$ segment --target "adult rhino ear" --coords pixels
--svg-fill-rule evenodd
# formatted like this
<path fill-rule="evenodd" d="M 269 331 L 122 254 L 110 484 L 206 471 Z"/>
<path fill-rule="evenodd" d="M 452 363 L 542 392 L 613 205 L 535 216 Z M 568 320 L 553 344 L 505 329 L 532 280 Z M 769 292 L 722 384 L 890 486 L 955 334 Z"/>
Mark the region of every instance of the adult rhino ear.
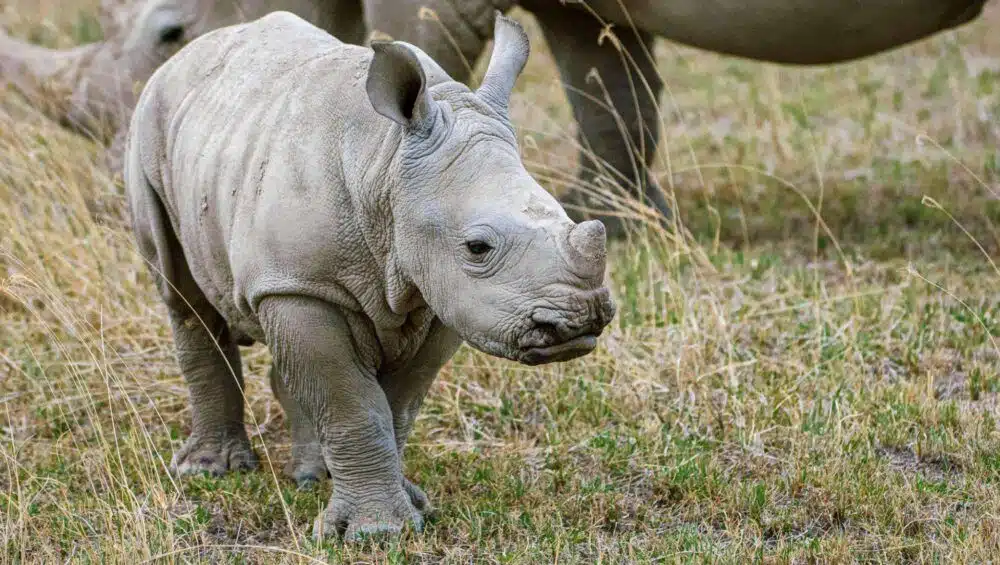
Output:
<path fill-rule="evenodd" d="M 429 127 L 433 120 L 433 102 L 426 90 L 427 78 L 417 56 L 407 47 L 399 42 L 389 41 L 371 41 L 371 47 L 374 52 L 367 77 L 366 88 L 369 99 L 376 112 L 412 130 L 423 130 Z"/>
<path fill-rule="evenodd" d="M 495 11 L 494 45 L 486 73 L 477 93 L 481 98 L 502 113 L 506 114 L 508 107 L 510 94 L 518 77 L 524 68 L 530 52 L 530 44 L 526 33 L 517 21 L 504 15 L 499 11 Z"/>

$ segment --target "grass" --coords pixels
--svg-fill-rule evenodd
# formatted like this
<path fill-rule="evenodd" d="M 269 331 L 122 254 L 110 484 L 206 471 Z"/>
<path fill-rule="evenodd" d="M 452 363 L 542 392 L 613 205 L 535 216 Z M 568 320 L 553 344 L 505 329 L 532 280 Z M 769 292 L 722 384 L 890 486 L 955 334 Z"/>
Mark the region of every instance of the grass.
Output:
<path fill-rule="evenodd" d="M 270 355 L 261 345 L 244 349 L 251 438 L 274 467 L 220 478 L 175 479 L 166 470 L 171 454 L 186 436 L 190 410 L 162 306 L 133 247 L 120 191 L 102 170 L 97 146 L 62 130 L 9 93 L 0 97 L 0 543 L 3 562 L 472 562 L 984 562 L 1000 554 L 1000 433 L 998 423 L 1000 304 L 997 300 L 1000 203 L 1000 36 L 994 33 L 1000 14 L 996 11 L 964 29 L 853 64 L 816 69 L 793 69 L 736 60 L 661 42 L 656 52 L 670 91 L 664 96 L 662 161 L 654 167 L 664 185 L 674 187 L 682 235 L 640 234 L 611 251 L 610 277 L 620 312 L 597 352 L 582 360 L 535 369 L 500 361 L 463 347 L 432 387 L 406 455 L 405 472 L 426 489 L 442 513 L 425 531 L 382 546 L 315 545 L 308 528 L 330 493 L 330 483 L 302 492 L 277 472 L 288 456 L 288 434 L 265 378 Z M 535 48 L 511 107 L 523 139 L 525 161 L 553 189 L 575 170 L 574 128 L 538 30 L 529 25 Z M 55 45 L 72 44 L 87 16 L 60 9 L 45 22 L 6 10 L 3 21 L 24 38 L 47 28 Z"/>

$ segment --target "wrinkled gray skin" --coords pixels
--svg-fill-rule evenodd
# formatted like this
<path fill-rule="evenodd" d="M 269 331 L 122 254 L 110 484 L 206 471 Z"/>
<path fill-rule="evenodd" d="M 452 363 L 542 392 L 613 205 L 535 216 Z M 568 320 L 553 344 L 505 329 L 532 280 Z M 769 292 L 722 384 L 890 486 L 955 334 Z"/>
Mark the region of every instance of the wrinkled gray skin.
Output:
<path fill-rule="evenodd" d="M 556 62 L 579 128 L 582 186 L 624 186 L 634 197 L 642 195 L 667 218 L 670 212 L 662 191 L 647 173 L 656 151 L 659 119 L 655 108 L 663 87 L 652 58 L 653 41 L 656 36 L 716 52 L 770 62 L 809 65 L 844 62 L 885 51 L 967 22 L 978 16 L 986 0 L 593 0 L 585 2 L 552 0 L 363 0 L 368 28 L 420 46 L 458 80 L 467 80 L 468 72 L 461 59 L 475 61 L 491 33 L 490 9 L 519 5 L 535 16 Z M 601 217 L 614 237 L 621 236 L 623 225 L 614 217 L 587 213 L 583 210 L 614 207 L 591 191 L 576 191 L 563 200 L 574 219 Z M 417 17 L 422 4 L 436 12 L 440 22 Z M 612 24 L 617 40 L 600 39 L 605 24 Z M 459 49 L 453 47 L 447 36 L 452 37 Z M 590 78 L 595 70 L 600 80 Z"/>
<path fill-rule="evenodd" d="M 430 506 L 423 492 L 403 476 L 400 458 L 415 417 L 433 379 L 463 340 L 482 352 L 530 365 L 563 361 L 587 354 L 616 312 L 604 279 L 606 233 L 599 220 L 576 224 L 523 167 L 507 109 L 509 93 L 528 56 L 528 39 L 518 24 L 497 13 L 496 41 L 486 78 L 476 92 L 454 81 L 421 50 L 403 42 L 375 42 L 372 49 L 345 44 L 288 12 L 276 12 L 255 22 L 221 29 L 195 40 L 159 69 L 143 91 L 131 121 L 124 175 L 137 245 L 150 264 L 169 312 L 180 368 L 191 390 L 192 434 L 172 462 L 179 473 L 220 472 L 258 465 L 244 430 L 239 345 L 263 341 L 274 355 L 271 382 L 289 421 L 295 448 L 287 473 L 303 483 L 331 474 L 335 492 L 316 522 L 316 533 L 343 532 L 349 540 L 371 532 L 398 532 L 407 522 L 419 529 Z"/>
<path fill-rule="evenodd" d="M 290 10 L 323 27 L 345 42 L 362 44 L 365 29 L 419 46 L 457 80 L 468 82 L 471 67 L 492 35 L 494 9 L 507 10 L 516 5 L 530 11 L 538 21 L 556 61 L 578 124 L 582 151 L 579 190 L 564 200 L 577 220 L 586 216 L 579 207 L 613 208 L 609 201 L 586 198 L 601 186 L 625 186 L 634 196 L 645 193 L 656 208 L 667 215 L 667 203 L 646 170 L 655 153 L 658 130 L 655 103 L 663 89 L 650 55 L 655 36 L 718 52 L 772 62 L 809 65 L 843 62 L 885 51 L 969 22 L 979 15 L 985 0 L 866 0 L 860 3 L 837 0 L 590 0 L 582 2 L 550 0 L 267 0 L 135 0 L 145 5 L 134 32 L 109 43 L 124 41 L 130 54 L 150 53 L 141 60 L 155 60 L 171 50 L 160 39 L 174 37 L 170 31 L 180 28 L 184 40 L 232 22 L 235 4 L 250 20 L 272 9 Z M 0 58 L 29 59 L 28 49 L 12 50 L 8 43 L 0 43 Z M 139 82 L 150 74 L 145 63 L 125 74 Z M 613 217 L 601 216 L 613 236 L 621 235 L 621 224 Z M 618 41 L 600 38 L 605 24 L 612 24 Z M 103 63 L 91 74 L 116 75 L 124 71 L 107 72 Z M 112 84 L 105 89 L 115 101 L 121 89 Z M 428 8 L 434 17 L 420 17 L 421 6 Z M 80 105 L 89 106 L 87 97 L 80 97 Z M 600 80 L 588 79 L 594 69 Z M 44 70 L 45 65 L 36 61 L 32 66 Z M 9 64 L 0 66 L 5 75 Z"/>
<path fill-rule="evenodd" d="M 9 37 L 0 30 L 0 84 L 8 83 L 38 105 L 41 109 L 67 126 L 88 134 L 104 138 L 109 126 L 112 132 L 125 121 L 135 102 L 129 75 L 148 76 L 177 49 L 137 44 L 129 51 L 123 46 L 127 37 L 145 38 L 159 32 L 159 26 L 147 27 L 137 18 L 139 5 L 116 0 L 103 0 L 99 14 L 100 23 L 107 40 L 63 51 L 23 43 Z"/>
<path fill-rule="evenodd" d="M 158 67 L 190 40 L 218 28 L 256 19 L 272 11 L 281 10 L 292 12 L 329 31 L 344 41 L 361 45 L 366 37 L 360 4 L 347 2 L 334 6 L 319 5 L 312 0 L 103 0 L 98 15 L 106 40 L 68 50 L 50 49 L 17 41 L 0 31 L 0 85 L 7 82 L 33 102 L 43 111 L 67 127 L 112 144 L 106 158 L 112 172 L 120 172 L 128 123 L 142 85 Z"/>

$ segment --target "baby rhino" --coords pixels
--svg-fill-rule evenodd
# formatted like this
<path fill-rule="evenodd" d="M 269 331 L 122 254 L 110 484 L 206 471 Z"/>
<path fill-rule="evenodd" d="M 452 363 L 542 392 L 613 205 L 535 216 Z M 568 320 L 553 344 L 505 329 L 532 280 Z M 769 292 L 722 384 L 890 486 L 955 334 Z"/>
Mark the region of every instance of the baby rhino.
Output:
<path fill-rule="evenodd" d="M 464 341 L 484 353 L 531 365 L 569 360 L 589 353 L 616 310 L 605 286 L 605 228 L 598 220 L 574 224 L 557 202 L 524 170 L 508 112 L 509 95 L 529 53 L 527 37 L 517 22 L 497 14 L 494 49 L 482 85 L 474 91 L 450 78 L 425 52 L 403 42 L 376 42 L 369 48 L 346 44 L 288 12 L 275 12 L 253 22 L 219 29 L 190 43 L 155 73 L 142 92 L 131 122 L 124 173 L 138 247 L 149 264 L 169 313 L 179 365 L 191 392 L 192 433 L 171 464 L 180 474 L 256 467 L 257 461 L 245 432 L 239 345 L 265 342 L 273 355 L 271 383 L 290 423 L 294 445 L 287 473 L 300 482 L 332 475 L 334 492 L 313 530 L 353 537 L 371 533 L 397 533 L 409 523 L 418 531 L 430 507 L 426 495 L 401 473 L 402 451 L 421 403 L 437 373 Z"/>

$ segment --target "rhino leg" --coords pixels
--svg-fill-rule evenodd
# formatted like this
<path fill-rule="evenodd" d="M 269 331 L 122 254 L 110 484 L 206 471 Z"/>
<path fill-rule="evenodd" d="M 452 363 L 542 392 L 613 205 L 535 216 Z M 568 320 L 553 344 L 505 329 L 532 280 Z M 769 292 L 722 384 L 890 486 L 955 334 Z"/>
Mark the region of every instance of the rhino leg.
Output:
<path fill-rule="evenodd" d="M 238 348 L 223 319 L 216 313 L 203 310 L 199 317 L 175 311 L 170 312 L 179 365 L 190 390 L 193 416 L 191 436 L 174 456 L 171 466 L 181 475 L 204 473 L 220 475 L 230 470 L 257 468 L 258 461 L 250 445 L 243 423 L 244 405 L 242 391 L 243 381 Z"/>
<path fill-rule="evenodd" d="M 605 198 L 594 198 L 594 193 L 607 194 L 606 186 L 625 186 L 630 197 L 652 206 L 664 217 L 669 217 L 670 209 L 663 192 L 649 173 L 648 167 L 654 158 L 658 133 L 657 104 L 663 85 L 647 53 L 652 53 L 653 35 L 622 27 L 616 30 L 622 50 L 630 55 L 634 63 L 628 61 L 609 38 L 598 44 L 602 26 L 595 18 L 579 9 L 558 3 L 540 4 L 533 11 L 558 66 L 568 99 L 579 127 L 581 186 L 561 199 L 576 222 L 597 218 L 604 223 L 610 237 L 622 236 L 626 224 L 617 216 L 588 212 L 583 209 L 612 211 L 616 206 Z M 593 69 L 599 74 L 600 81 L 587 77 Z M 619 191 L 614 191 L 618 198 L 625 196 Z"/>
<path fill-rule="evenodd" d="M 207 472 L 216 476 L 230 470 L 255 468 L 258 463 L 244 428 L 244 413 L 242 368 L 238 348 L 224 319 L 210 304 L 196 284 L 160 201 L 149 183 L 131 183 L 128 189 L 136 191 L 131 209 L 133 224 L 140 252 L 150 267 L 150 271 L 167 306 L 172 327 L 178 364 L 189 388 L 192 413 L 192 433 L 183 446 L 173 457 L 171 467 L 180 475 Z"/>
<path fill-rule="evenodd" d="M 361 361 L 354 345 L 360 336 L 352 336 L 346 317 L 333 306 L 312 298 L 296 296 L 272 296 L 261 301 L 258 314 L 279 374 L 286 378 L 287 391 L 314 424 L 324 459 L 332 477 L 334 490 L 328 505 L 315 520 L 314 535 L 317 539 L 330 534 L 342 534 L 349 541 L 369 535 L 398 534 L 408 522 L 418 531 L 422 529 L 423 515 L 413 504 L 404 487 L 394 432 L 392 412 L 372 365 Z"/>
<path fill-rule="evenodd" d="M 404 450 L 415 420 L 426 394 L 441 368 L 452 356 L 461 343 L 461 339 L 437 319 L 422 347 L 412 361 L 402 368 L 382 375 L 379 379 L 392 411 L 394 432 L 399 458 L 402 463 Z M 434 510 L 428 498 L 421 488 L 404 477 L 403 486 L 410 498 L 412 504 L 426 515 L 432 515 Z"/>
<path fill-rule="evenodd" d="M 411 43 L 424 51 L 451 77 L 458 82 L 467 82 L 471 75 L 472 71 L 488 40 L 492 38 L 494 21 L 494 3 L 503 8 L 510 5 L 509 0 L 497 0 L 493 2 L 471 0 L 423 0 L 418 2 L 393 0 L 363 0 L 365 20 L 370 34 L 389 35 L 392 39 Z"/>
<path fill-rule="evenodd" d="M 326 30 L 343 42 L 358 45 L 364 44 L 368 31 L 365 21 L 364 6 L 361 0 L 322 0 L 315 3 L 322 7 L 320 11 L 314 18 L 316 25 Z M 298 14 L 303 17 L 307 14 Z"/>
<path fill-rule="evenodd" d="M 297 401 L 291 396 L 277 370 L 273 365 L 268 373 L 272 390 L 282 406 L 292 437 L 292 448 L 291 459 L 283 470 L 285 474 L 296 481 L 300 488 L 304 488 L 329 476 L 314 425 Z"/>

